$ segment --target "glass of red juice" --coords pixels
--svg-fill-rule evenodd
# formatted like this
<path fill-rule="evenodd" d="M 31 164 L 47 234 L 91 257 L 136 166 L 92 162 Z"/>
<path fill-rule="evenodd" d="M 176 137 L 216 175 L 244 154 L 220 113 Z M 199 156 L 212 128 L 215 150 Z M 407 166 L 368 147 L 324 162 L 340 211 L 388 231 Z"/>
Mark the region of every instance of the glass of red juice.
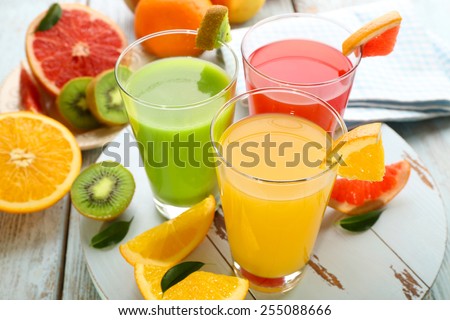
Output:
<path fill-rule="evenodd" d="M 244 69 L 247 90 L 269 87 L 289 87 L 310 93 L 326 101 L 343 117 L 355 75 L 361 57 L 361 52 L 359 48 L 348 56 L 344 56 L 341 51 L 342 42 L 352 33 L 340 24 L 328 18 L 318 15 L 295 13 L 274 16 L 261 21 L 248 30 L 243 39 L 241 47 Z M 259 95 L 249 100 L 249 110 L 251 114 L 276 112 L 283 112 L 304 117 L 319 124 L 325 129 L 331 129 L 335 124 L 333 119 L 322 112 L 320 106 L 314 107 L 310 105 L 311 101 L 299 102 L 293 102 L 280 95 Z"/>

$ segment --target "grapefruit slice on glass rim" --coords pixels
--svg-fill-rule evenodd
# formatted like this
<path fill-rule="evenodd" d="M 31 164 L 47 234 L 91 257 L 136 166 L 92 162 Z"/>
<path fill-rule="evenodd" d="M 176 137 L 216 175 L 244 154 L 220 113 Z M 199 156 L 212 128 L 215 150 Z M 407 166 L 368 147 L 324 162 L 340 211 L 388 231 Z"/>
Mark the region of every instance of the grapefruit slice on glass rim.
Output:
<path fill-rule="evenodd" d="M 351 180 L 344 178 L 337 179 L 334 185 L 330 199 L 329 206 L 339 211 L 348 215 L 357 215 L 382 208 L 396 196 L 405 186 L 410 176 L 411 166 L 407 160 L 403 160 L 390 165 L 385 166 L 385 174 L 383 180 L 374 182 L 358 180 Z"/>
<path fill-rule="evenodd" d="M 353 33 L 342 43 L 342 51 L 345 56 L 349 55 L 358 47 L 362 46 L 362 57 L 377 56 L 387 55 L 393 51 L 396 41 L 402 19 L 401 15 L 396 11 L 391 11 L 369 22 Z"/>
<path fill-rule="evenodd" d="M 37 27 L 47 12 L 43 12 L 35 18 L 29 26 L 26 35 L 26 53 L 28 62 L 34 75 L 41 85 L 50 93 L 56 96 L 65 83 L 76 77 L 89 76 L 95 76 L 105 70 L 113 68 L 118 57 L 127 44 L 126 38 L 123 32 L 115 22 L 102 14 L 82 4 L 61 4 L 62 14 L 58 22 L 47 31 L 36 31 Z"/>

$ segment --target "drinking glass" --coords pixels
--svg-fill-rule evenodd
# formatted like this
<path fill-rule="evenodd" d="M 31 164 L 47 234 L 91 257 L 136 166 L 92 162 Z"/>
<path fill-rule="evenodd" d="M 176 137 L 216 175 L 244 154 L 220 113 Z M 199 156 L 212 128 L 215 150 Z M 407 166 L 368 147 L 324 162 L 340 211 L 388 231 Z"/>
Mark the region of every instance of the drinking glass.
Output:
<path fill-rule="evenodd" d="M 244 69 L 247 90 L 266 87 L 289 87 L 301 90 L 315 95 L 328 103 L 343 116 L 346 107 L 356 71 L 361 58 L 361 52 L 359 48 L 348 56 L 344 56 L 341 51 L 342 42 L 352 33 L 347 29 L 333 20 L 317 15 L 294 13 L 274 16 L 261 21 L 249 29 L 243 39 L 241 47 Z M 250 113 L 257 113 L 269 112 L 276 110 L 292 114 L 300 113 L 314 121 L 326 115 L 320 114 L 321 108 L 296 109 L 296 107 L 283 101 L 271 100 L 264 96 L 259 96 L 265 103 L 250 103 Z"/>
<path fill-rule="evenodd" d="M 305 266 L 309 261 L 320 226 L 337 173 L 337 162 L 333 161 L 333 146 L 336 140 L 347 132 L 346 126 L 340 114 L 326 102 L 308 93 L 294 89 L 277 87 L 257 89 L 238 95 L 227 102 L 216 114 L 211 123 L 211 138 L 217 157 L 217 172 L 226 228 L 236 274 L 249 280 L 254 289 L 266 292 L 284 292 L 292 289 L 300 279 Z M 320 106 L 322 112 L 335 120 L 332 128 L 322 126 L 318 123 L 302 117 L 286 114 L 282 111 L 244 116 L 239 114 L 240 106 L 246 104 L 248 99 L 259 101 L 262 96 L 297 104 L 297 108 L 306 109 L 313 105 Z"/>
<path fill-rule="evenodd" d="M 212 117 L 221 106 L 234 95 L 237 73 L 237 57 L 231 48 L 225 43 L 218 49 L 203 52 L 195 48 L 195 39 L 197 32 L 193 30 L 169 30 L 151 34 L 137 40 L 127 47 L 120 56 L 115 67 L 116 78 L 132 129 L 137 141 L 141 156 L 153 193 L 153 200 L 159 212 L 167 218 L 172 218 L 211 194 L 217 196 L 217 184 L 214 167 L 206 165 L 204 159 L 210 149 L 209 130 Z M 168 50 L 167 43 L 173 48 L 173 43 L 177 43 L 177 51 Z"/>

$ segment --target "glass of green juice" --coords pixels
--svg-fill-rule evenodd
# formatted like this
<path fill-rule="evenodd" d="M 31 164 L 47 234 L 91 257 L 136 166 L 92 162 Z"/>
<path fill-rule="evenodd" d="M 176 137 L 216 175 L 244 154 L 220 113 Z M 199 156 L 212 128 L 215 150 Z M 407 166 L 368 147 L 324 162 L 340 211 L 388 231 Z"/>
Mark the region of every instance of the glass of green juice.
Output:
<path fill-rule="evenodd" d="M 218 198 L 218 191 L 213 160 L 213 152 L 209 136 L 210 123 L 217 110 L 235 94 L 238 65 L 237 56 L 227 44 L 223 43 L 219 49 L 202 51 L 195 48 L 196 31 L 179 29 L 153 33 L 135 41 L 124 50 L 116 63 L 115 74 L 130 122 L 151 187 L 156 208 L 165 218 L 172 218 L 212 194 Z M 167 50 L 167 43 L 178 43 L 177 50 Z"/>

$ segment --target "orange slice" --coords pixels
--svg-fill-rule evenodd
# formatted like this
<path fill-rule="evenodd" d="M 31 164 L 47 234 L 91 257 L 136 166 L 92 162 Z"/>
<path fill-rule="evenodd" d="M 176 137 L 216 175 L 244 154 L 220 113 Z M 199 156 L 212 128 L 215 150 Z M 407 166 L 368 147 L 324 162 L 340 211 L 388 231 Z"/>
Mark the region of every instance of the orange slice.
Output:
<path fill-rule="evenodd" d="M 342 51 L 345 56 L 349 55 L 358 47 L 362 46 L 362 57 L 382 55 L 387 55 L 393 50 L 399 30 L 402 18 L 397 11 L 392 11 L 371 21 L 363 26 L 347 38 L 342 45 Z"/>
<path fill-rule="evenodd" d="M 191 274 L 183 280 L 167 290 L 163 295 L 160 284 L 163 276 L 170 267 L 164 267 L 152 265 L 145 265 L 139 263 L 135 265 L 135 276 L 136 282 L 144 298 L 148 300 L 243 300 L 248 292 L 249 285 L 248 280 L 237 277 L 217 274 L 201 271 L 197 271 Z"/>
<path fill-rule="evenodd" d="M 167 221 L 139 235 L 120 246 L 120 252 L 127 262 L 134 266 L 137 263 L 152 264 L 162 266 L 170 266 L 176 264 L 184 258 L 198 246 L 204 239 L 208 231 L 214 217 L 215 208 L 216 204 L 213 196 L 210 196 L 175 218 Z"/>
<path fill-rule="evenodd" d="M 38 211 L 48 208 L 62 198 L 69 190 L 80 170 L 81 164 L 81 152 L 73 135 L 68 129 L 58 122 L 46 116 L 29 112 L 16 112 L 0 114 L 0 210 L 12 213 L 25 213 Z"/>
<path fill-rule="evenodd" d="M 336 142 L 337 144 L 336 150 L 343 160 L 338 168 L 338 174 L 344 178 L 370 181 L 382 181 L 385 172 L 384 153 L 384 149 L 382 144 L 381 127 L 381 123 L 373 123 L 357 127 L 349 132 Z"/>

